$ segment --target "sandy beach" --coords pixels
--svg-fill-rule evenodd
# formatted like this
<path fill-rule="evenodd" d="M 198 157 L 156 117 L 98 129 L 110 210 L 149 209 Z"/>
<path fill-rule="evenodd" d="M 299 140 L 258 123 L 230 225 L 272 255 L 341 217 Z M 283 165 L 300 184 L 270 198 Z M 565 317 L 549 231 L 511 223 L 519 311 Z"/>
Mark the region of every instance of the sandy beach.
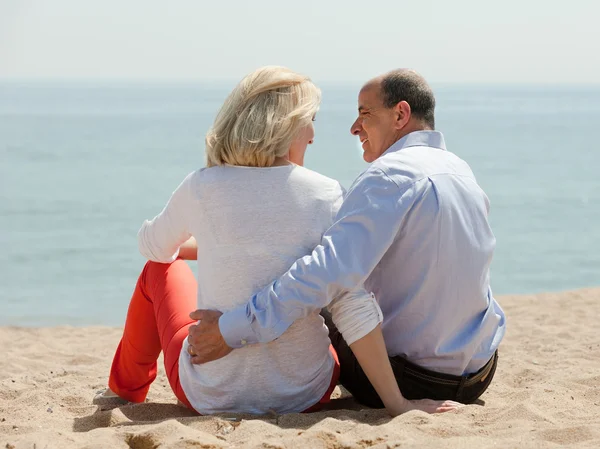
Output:
<path fill-rule="evenodd" d="M 95 327 L 20 328 L 0 327 L 0 448 L 198 448 L 245 447 L 276 448 L 345 448 L 430 447 L 451 448 L 600 447 L 600 337 L 598 321 L 600 314 L 600 288 L 560 293 L 500 297 L 499 301 L 508 315 L 508 334 L 501 347 L 499 366 L 494 381 L 482 398 L 483 404 L 466 406 L 456 412 L 439 415 L 412 412 L 391 420 L 382 410 L 362 410 L 337 388 L 334 406 L 341 409 L 309 414 L 261 417 L 241 416 L 198 417 L 178 406 L 162 371 L 151 389 L 147 403 L 126 406 L 109 411 L 99 411 L 90 403 L 96 391 L 105 386 L 112 355 L 122 329 Z"/>

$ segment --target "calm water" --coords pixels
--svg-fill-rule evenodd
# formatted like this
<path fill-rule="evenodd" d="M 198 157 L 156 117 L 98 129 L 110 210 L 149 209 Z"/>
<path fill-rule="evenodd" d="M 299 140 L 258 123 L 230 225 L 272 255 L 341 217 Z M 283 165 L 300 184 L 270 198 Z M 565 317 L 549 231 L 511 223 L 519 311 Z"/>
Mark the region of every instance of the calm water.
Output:
<path fill-rule="evenodd" d="M 143 219 L 156 215 L 185 174 L 203 165 L 203 137 L 230 86 L 156 85 L 29 84 L 5 83 L 0 85 L 0 325 L 122 324 L 134 282 L 144 261 L 137 251 L 136 232 Z M 600 149 L 596 127 L 600 126 L 600 88 L 437 87 L 437 128 L 444 132 L 449 149 L 468 161 L 492 202 L 492 225 L 499 243 L 491 272 L 495 294 L 538 292 L 600 285 L 600 183 L 598 176 Z M 316 141 L 307 154 L 306 166 L 340 180 L 347 187 L 365 166 L 349 128 L 355 116 L 357 85 L 344 88 L 323 85 L 323 104 L 316 123 Z"/>

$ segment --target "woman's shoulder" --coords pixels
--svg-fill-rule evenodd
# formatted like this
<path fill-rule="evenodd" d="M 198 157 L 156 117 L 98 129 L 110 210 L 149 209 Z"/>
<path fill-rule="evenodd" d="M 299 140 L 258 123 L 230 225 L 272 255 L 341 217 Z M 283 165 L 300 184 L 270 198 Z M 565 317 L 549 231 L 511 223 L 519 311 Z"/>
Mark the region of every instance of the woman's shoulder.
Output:
<path fill-rule="evenodd" d="M 345 191 L 338 181 L 304 167 L 294 165 L 277 167 L 278 169 L 266 170 L 238 167 L 220 166 L 198 169 L 191 173 L 187 177 L 193 191 L 206 193 L 212 191 L 216 188 L 223 191 L 223 182 L 233 189 L 242 184 L 248 187 L 273 189 L 274 182 L 284 184 L 289 188 L 307 193 L 314 198 L 329 201 L 336 201 L 344 195 Z"/>
<path fill-rule="evenodd" d="M 197 188 L 211 186 L 224 180 L 232 176 L 221 166 L 215 166 L 213 167 L 202 167 L 195 170 L 187 175 L 186 179 L 189 180 L 190 184 Z"/>
<path fill-rule="evenodd" d="M 292 172 L 295 176 L 298 182 L 301 182 L 319 189 L 324 189 L 335 194 L 343 194 L 343 189 L 338 181 L 322 174 L 304 167 L 296 166 Z"/>

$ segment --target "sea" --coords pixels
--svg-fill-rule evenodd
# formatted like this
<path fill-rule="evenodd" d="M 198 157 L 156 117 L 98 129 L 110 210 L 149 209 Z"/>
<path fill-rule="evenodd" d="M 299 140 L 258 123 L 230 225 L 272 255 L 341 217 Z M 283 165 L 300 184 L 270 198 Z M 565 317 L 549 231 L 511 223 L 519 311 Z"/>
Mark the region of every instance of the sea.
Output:
<path fill-rule="evenodd" d="M 190 172 L 204 165 L 204 136 L 234 82 L 194 83 L 91 81 L 15 81 L 0 81 L 0 325 L 29 326 L 82 325 L 122 325 L 131 293 L 144 260 L 137 251 L 136 233 L 143 220 L 157 215 L 181 180 Z M 436 128 L 444 133 L 448 149 L 468 162 L 491 201 L 491 224 L 498 242 L 490 274 L 494 296 L 568 290 L 600 284 L 600 86 L 433 85 L 437 100 Z M 305 166 L 338 180 L 347 188 L 365 167 L 357 140 L 348 130 L 356 116 L 358 83 L 322 83 L 323 101 L 317 117 L 315 143 L 308 149 Z"/>

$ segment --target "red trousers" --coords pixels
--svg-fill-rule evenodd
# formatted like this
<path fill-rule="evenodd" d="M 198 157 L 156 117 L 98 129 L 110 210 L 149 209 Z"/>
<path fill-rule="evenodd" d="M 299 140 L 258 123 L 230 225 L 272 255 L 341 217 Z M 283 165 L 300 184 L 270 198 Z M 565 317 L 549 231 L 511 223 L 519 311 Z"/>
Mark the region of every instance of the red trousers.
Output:
<path fill-rule="evenodd" d="M 183 343 L 188 334 L 188 327 L 196 322 L 189 318 L 189 314 L 196 309 L 197 293 L 197 283 L 189 266 L 181 259 L 169 264 L 147 262 L 138 279 L 128 310 L 123 336 L 113 358 L 108 387 L 122 398 L 134 402 L 141 402 L 145 400 L 151 384 L 157 376 L 157 360 L 162 350 L 164 353 L 164 363 L 167 377 L 176 398 L 193 410 L 182 389 L 179 378 L 179 358 Z M 322 399 L 306 411 L 316 411 L 324 404 L 330 401 L 330 396 L 337 383 L 339 376 L 339 362 L 336 352 L 329 346 L 336 362 L 330 386 Z"/>

